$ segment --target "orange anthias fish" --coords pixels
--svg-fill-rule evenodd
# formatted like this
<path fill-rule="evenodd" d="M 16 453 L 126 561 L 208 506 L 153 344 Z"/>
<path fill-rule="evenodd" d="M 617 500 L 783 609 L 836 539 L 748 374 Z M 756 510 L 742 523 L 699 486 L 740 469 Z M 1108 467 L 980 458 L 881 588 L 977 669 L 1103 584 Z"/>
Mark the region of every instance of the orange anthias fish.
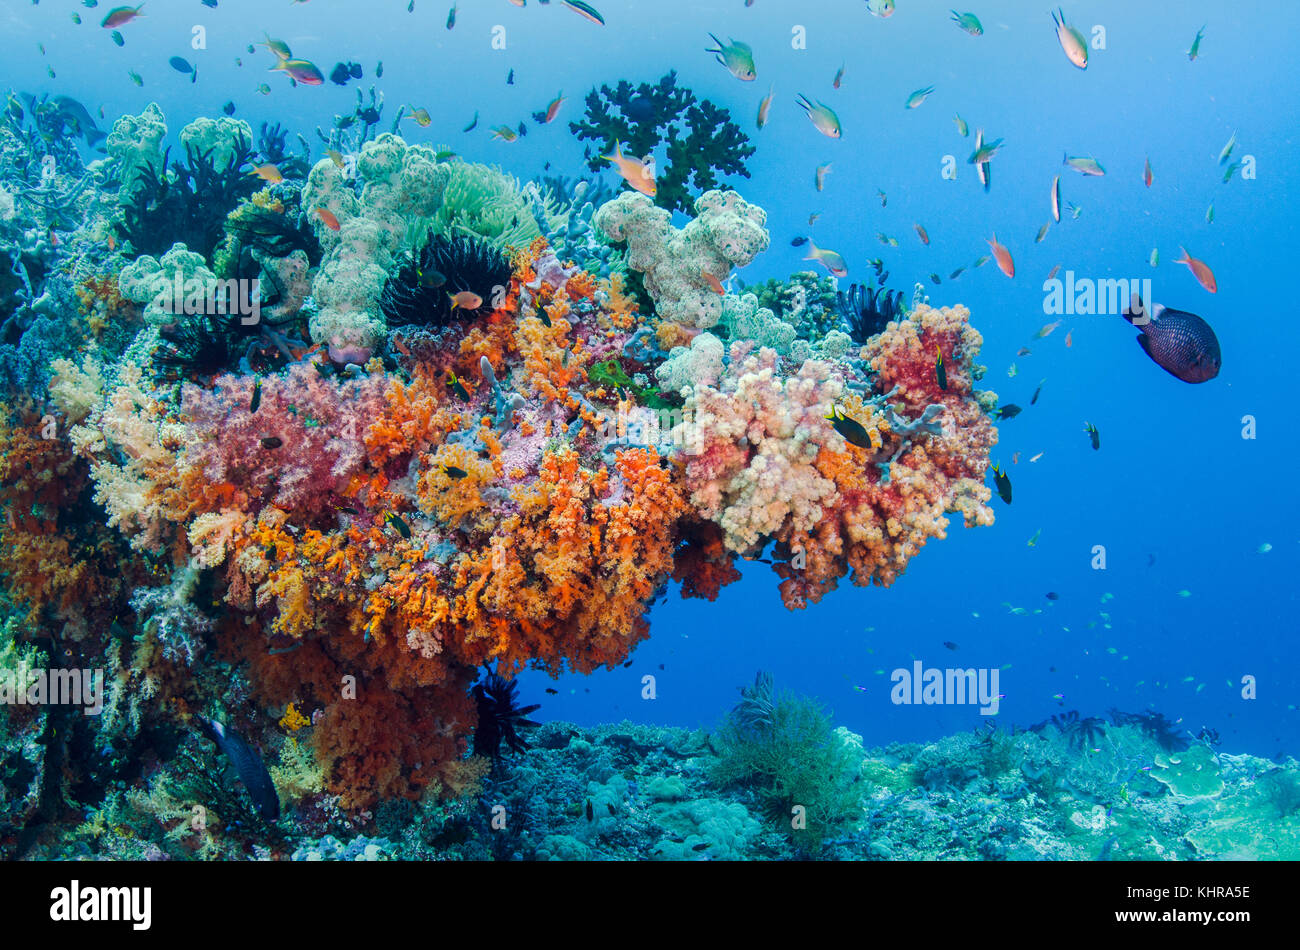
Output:
<path fill-rule="evenodd" d="M 774 86 L 771 86 L 767 95 L 760 103 L 757 118 L 757 127 L 761 130 L 767 123 L 774 93 Z"/>
<path fill-rule="evenodd" d="M 706 270 L 702 270 L 701 275 L 704 280 L 715 293 L 719 295 L 725 295 L 725 289 L 717 276 Z"/>
<path fill-rule="evenodd" d="M 1186 264 L 1203 288 L 1212 294 L 1217 292 L 1217 281 L 1211 269 L 1203 262 L 1190 256 L 1186 250 L 1180 246 L 1183 256 L 1174 262 Z"/>
<path fill-rule="evenodd" d="M 614 165 L 621 177 L 634 189 L 643 194 L 653 198 L 657 191 L 656 181 L 649 165 L 641 160 L 624 156 L 621 152 L 620 144 L 616 139 L 614 155 L 602 157 Z"/>
<path fill-rule="evenodd" d="M 918 223 L 914 224 L 914 228 L 919 238 L 923 244 L 928 246 L 930 243 L 930 239 L 926 230 L 923 226 Z"/>
<path fill-rule="evenodd" d="M 266 164 L 253 168 L 250 173 L 272 184 L 276 184 L 283 181 L 283 177 L 277 166 L 273 164 Z"/>
<path fill-rule="evenodd" d="M 545 114 L 544 123 L 550 123 L 555 119 L 561 106 L 565 99 L 561 94 L 554 99 L 548 106 Z"/>
<path fill-rule="evenodd" d="M 459 308 L 466 310 L 477 310 L 481 308 L 483 304 L 482 298 L 471 291 L 466 290 L 460 292 L 455 295 L 447 295 L 452 302 L 452 310 Z"/>
<path fill-rule="evenodd" d="M 1065 346 L 1068 348 L 1072 347 L 1072 331 L 1068 331 L 1065 340 Z"/>
<path fill-rule="evenodd" d="M 1015 266 L 1011 255 L 1007 248 L 998 242 L 994 233 L 992 240 L 987 242 L 990 246 L 999 269 L 1009 278 L 1014 278 L 1015 272 Z"/>
<path fill-rule="evenodd" d="M 1149 159 L 1149 157 L 1146 158 L 1144 173 L 1144 181 L 1147 188 L 1151 187 L 1153 179 L 1152 171 Z"/>
<path fill-rule="evenodd" d="M 142 3 L 134 8 L 127 6 L 114 8 L 105 17 L 101 24 L 103 28 L 114 28 L 125 24 L 143 15 L 140 11 L 144 4 Z"/>
<path fill-rule="evenodd" d="M 314 212 L 324 224 L 333 231 L 340 231 L 340 223 L 335 214 L 323 207 L 317 207 Z"/>

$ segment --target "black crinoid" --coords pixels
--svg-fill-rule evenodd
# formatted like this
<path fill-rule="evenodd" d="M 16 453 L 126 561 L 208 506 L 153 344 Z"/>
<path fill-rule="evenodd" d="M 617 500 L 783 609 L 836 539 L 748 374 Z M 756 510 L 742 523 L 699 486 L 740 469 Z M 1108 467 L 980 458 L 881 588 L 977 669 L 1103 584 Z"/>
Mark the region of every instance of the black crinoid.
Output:
<path fill-rule="evenodd" d="M 541 707 L 539 703 L 523 707 L 518 706 L 517 681 L 505 679 L 497 673 L 489 671 L 484 680 L 474 686 L 471 692 L 477 704 L 478 723 L 474 736 L 474 754 L 496 759 L 501 758 L 503 742 L 510 752 L 521 753 L 529 746 L 524 732 L 541 725 L 525 717 Z"/>
<path fill-rule="evenodd" d="M 1161 713 L 1153 711 L 1145 711 L 1138 713 L 1129 713 L 1112 708 L 1110 712 L 1112 722 L 1116 725 L 1134 725 L 1167 752 L 1183 752 L 1190 747 L 1189 737 L 1185 730 L 1179 729 L 1177 724 L 1169 720 Z"/>
<path fill-rule="evenodd" d="M 168 379 L 181 379 L 206 385 L 214 376 L 236 369 L 247 348 L 250 334 L 240 332 L 240 321 L 228 315 L 197 314 L 189 316 L 183 316 L 175 322 L 159 328 L 160 344 L 153 352 L 153 359 L 159 376 Z"/>
<path fill-rule="evenodd" d="M 390 276 L 380 296 L 380 306 L 390 327 L 414 325 L 440 329 L 459 317 L 472 318 L 484 309 L 490 309 L 494 298 L 510 285 L 511 267 L 506 257 L 489 242 L 481 238 L 467 235 L 435 235 L 431 232 L 421 250 L 408 256 Z M 452 297 L 463 291 L 470 291 L 484 301 L 480 310 L 452 309 Z"/>
<path fill-rule="evenodd" d="M 864 285 L 852 284 L 847 293 L 840 291 L 837 295 L 838 308 L 848 327 L 848 332 L 855 343 L 864 344 L 873 336 L 883 331 L 889 322 L 898 320 L 903 316 L 902 291 L 889 291 L 883 284 L 888 275 L 887 271 L 874 288 Z"/>
<path fill-rule="evenodd" d="M 1080 749 L 1097 747 L 1104 733 L 1105 720 L 1097 717 L 1081 717 L 1077 710 L 1072 710 L 1063 715 L 1053 715 L 1050 721 L 1067 741 L 1070 747 Z"/>

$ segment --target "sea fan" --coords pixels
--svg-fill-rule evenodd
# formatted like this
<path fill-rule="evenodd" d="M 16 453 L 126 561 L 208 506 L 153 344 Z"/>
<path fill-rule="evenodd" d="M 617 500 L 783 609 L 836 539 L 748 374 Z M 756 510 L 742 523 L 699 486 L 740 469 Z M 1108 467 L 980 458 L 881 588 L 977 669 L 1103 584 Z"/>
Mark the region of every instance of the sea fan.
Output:
<path fill-rule="evenodd" d="M 496 759 L 500 758 L 502 742 L 512 752 L 521 753 L 529 747 L 522 731 L 538 727 L 539 723 L 526 719 L 527 715 L 541 707 L 539 703 L 520 708 L 517 704 L 517 681 L 508 681 L 495 672 L 490 672 L 483 682 L 473 686 L 472 694 L 477 704 L 478 724 L 474 737 L 474 754 Z"/>
<path fill-rule="evenodd" d="M 380 297 L 380 306 L 390 326 L 418 325 L 439 328 L 446 326 L 457 316 L 471 317 L 477 314 L 476 310 L 452 309 L 452 296 L 462 291 L 471 291 L 482 299 L 484 307 L 489 307 L 498 290 L 509 286 L 511 271 L 509 261 L 486 240 L 460 235 L 450 237 L 440 234 L 431 236 L 422 249 L 409 257 L 389 278 Z"/>

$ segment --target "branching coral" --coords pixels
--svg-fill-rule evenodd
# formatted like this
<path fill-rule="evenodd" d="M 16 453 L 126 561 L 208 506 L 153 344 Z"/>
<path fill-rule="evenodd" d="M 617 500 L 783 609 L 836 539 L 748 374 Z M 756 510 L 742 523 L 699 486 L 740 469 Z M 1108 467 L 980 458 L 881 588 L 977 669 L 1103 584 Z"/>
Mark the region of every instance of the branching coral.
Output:
<path fill-rule="evenodd" d="M 570 129 L 578 139 L 598 143 L 594 153 L 589 145 L 585 153 L 590 170 L 599 171 L 607 165 L 600 156 L 613 154 L 616 141 L 621 143 L 624 154 L 650 155 L 657 146 L 666 141 L 668 163 L 656 176 L 657 189 L 656 202 L 665 209 L 687 212 L 691 206 L 691 189 L 704 193 L 719 186 L 718 175 L 750 176 L 744 161 L 756 151 L 745 134 L 732 122 L 729 111 L 707 100 L 699 100 L 691 90 L 678 84 L 674 70 L 652 85 L 643 82 L 635 88 L 625 80 L 612 89 L 606 84 L 586 95 L 586 113 L 582 122 L 570 122 Z"/>

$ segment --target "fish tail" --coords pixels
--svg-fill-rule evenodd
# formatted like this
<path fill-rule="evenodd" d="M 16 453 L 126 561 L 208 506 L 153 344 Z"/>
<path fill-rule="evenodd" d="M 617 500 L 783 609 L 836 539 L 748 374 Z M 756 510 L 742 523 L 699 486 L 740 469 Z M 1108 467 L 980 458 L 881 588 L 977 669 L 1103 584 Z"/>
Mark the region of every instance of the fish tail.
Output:
<path fill-rule="evenodd" d="M 718 47 L 718 49 L 706 49 L 706 52 L 715 53 L 721 53 L 723 45 L 720 41 L 714 34 L 710 33 L 710 37 Z"/>
<path fill-rule="evenodd" d="M 814 260 L 818 260 L 819 250 L 811 238 L 810 236 L 808 240 L 809 254 L 801 259 L 805 261 Z"/>

